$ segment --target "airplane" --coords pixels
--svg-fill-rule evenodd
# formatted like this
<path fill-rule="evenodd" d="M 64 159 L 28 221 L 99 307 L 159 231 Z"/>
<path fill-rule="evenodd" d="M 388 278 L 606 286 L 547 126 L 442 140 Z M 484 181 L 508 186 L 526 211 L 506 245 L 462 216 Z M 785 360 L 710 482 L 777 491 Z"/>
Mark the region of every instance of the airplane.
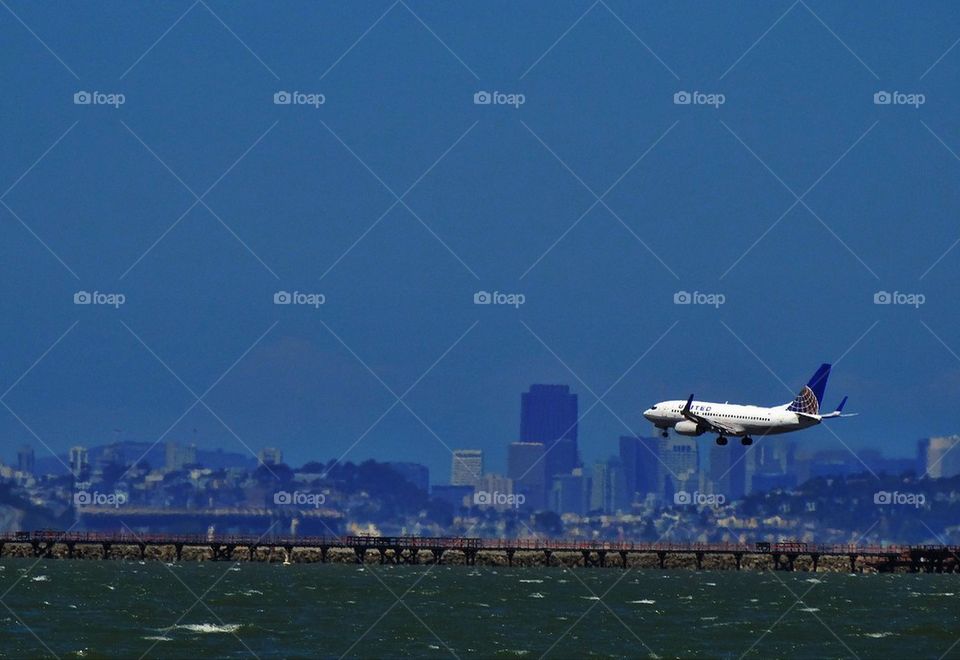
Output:
<path fill-rule="evenodd" d="M 644 417 L 660 429 L 662 437 L 669 437 L 668 429 L 673 428 L 676 433 L 686 436 L 697 436 L 707 433 L 717 433 L 717 445 L 727 445 L 728 437 L 740 437 L 742 445 L 752 445 L 754 435 L 762 436 L 786 433 L 811 427 L 826 419 L 853 416 L 857 413 L 842 413 L 847 400 L 846 395 L 834 411 L 826 414 L 820 414 L 820 409 L 831 368 L 831 364 L 823 363 L 791 403 L 770 407 L 694 401 L 693 394 L 685 401 L 677 400 L 659 402 L 643 412 Z"/>

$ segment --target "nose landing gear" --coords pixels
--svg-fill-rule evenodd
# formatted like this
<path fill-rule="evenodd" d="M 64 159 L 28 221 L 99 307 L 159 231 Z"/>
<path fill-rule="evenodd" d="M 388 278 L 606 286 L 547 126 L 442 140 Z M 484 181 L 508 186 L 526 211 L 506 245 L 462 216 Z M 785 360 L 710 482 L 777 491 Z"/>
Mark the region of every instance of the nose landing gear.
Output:
<path fill-rule="evenodd" d="M 660 434 L 662 438 L 668 438 L 669 436 L 669 434 L 667 430 L 665 429 L 663 429 Z"/>

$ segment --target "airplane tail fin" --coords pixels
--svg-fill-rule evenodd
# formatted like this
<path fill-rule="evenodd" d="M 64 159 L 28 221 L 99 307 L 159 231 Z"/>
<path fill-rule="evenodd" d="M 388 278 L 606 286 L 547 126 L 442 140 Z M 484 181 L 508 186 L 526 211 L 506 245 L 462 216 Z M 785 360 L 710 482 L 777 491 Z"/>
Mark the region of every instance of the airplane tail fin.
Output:
<path fill-rule="evenodd" d="M 820 410 L 820 406 L 823 401 L 826 384 L 830 373 L 831 365 L 824 362 L 818 369 L 807 384 L 802 388 L 793 401 L 787 407 L 788 411 L 807 414 L 818 415 Z"/>

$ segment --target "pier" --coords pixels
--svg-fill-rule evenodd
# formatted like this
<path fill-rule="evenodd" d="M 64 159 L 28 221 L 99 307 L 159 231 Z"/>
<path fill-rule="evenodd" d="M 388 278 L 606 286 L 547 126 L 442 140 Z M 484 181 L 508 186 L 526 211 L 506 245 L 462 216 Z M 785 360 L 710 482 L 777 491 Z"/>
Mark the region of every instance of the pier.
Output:
<path fill-rule="evenodd" d="M 649 543 L 602 541 L 511 539 L 485 539 L 468 537 L 362 536 L 314 537 L 260 537 L 249 535 L 190 535 L 37 531 L 0 534 L 0 558 L 23 557 L 62 559 L 193 561 L 246 561 L 250 562 L 387 564 L 398 565 L 438 564 L 476 566 L 559 566 L 587 568 L 788 571 L 871 573 L 960 573 L 960 546 L 878 546 L 824 545 L 792 542 L 751 544 Z"/>

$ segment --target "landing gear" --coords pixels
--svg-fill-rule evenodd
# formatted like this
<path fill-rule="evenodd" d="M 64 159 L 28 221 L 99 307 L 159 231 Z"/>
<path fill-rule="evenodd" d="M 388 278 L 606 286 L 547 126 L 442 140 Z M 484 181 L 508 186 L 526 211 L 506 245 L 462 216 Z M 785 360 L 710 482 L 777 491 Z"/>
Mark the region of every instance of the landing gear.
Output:
<path fill-rule="evenodd" d="M 727 445 L 728 441 L 726 437 L 722 436 L 718 436 L 716 440 L 717 445 L 718 445 L 722 446 Z"/>
<path fill-rule="evenodd" d="M 663 429 L 660 434 L 662 438 L 668 438 L 669 436 L 669 434 L 667 430 L 665 429 Z"/>
<path fill-rule="evenodd" d="M 741 444 L 745 446 L 748 446 L 753 444 L 753 440 L 750 436 L 746 436 L 741 439 Z"/>

